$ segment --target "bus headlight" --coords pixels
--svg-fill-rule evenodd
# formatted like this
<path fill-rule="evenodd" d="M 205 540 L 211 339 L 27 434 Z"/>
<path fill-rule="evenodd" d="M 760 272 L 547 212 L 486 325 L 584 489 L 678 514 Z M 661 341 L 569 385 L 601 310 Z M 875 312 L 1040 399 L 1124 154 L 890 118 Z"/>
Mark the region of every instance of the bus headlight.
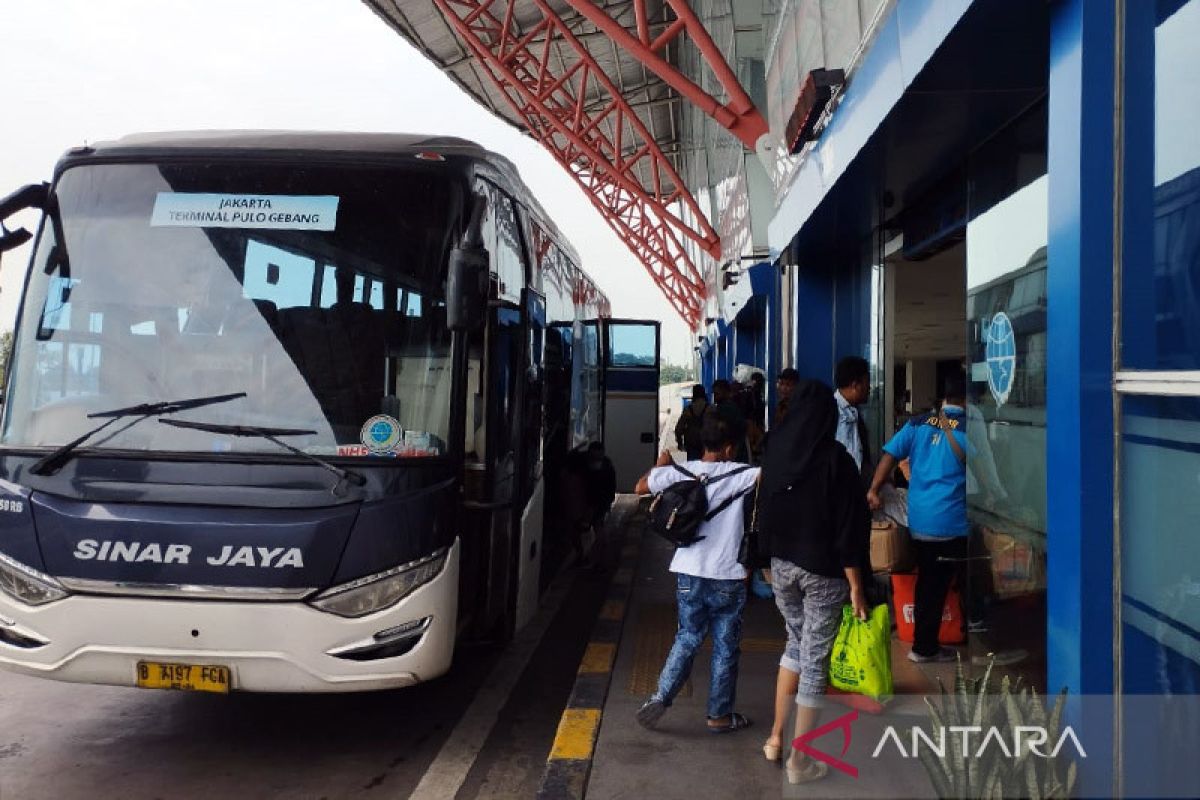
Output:
<path fill-rule="evenodd" d="M 320 610 L 346 617 L 360 617 L 390 607 L 419 587 L 427 583 L 439 574 L 446 560 L 447 550 L 442 549 L 427 557 L 395 567 L 386 571 L 363 577 L 321 592 L 311 603 Z"/>
<path fill-rule="evenodd" d="M 52 577 L 19 562 L 0 552 L 0 590 L 23 603 L 34 606 L 49 603 L 68 596 L 68 592 Z"/>

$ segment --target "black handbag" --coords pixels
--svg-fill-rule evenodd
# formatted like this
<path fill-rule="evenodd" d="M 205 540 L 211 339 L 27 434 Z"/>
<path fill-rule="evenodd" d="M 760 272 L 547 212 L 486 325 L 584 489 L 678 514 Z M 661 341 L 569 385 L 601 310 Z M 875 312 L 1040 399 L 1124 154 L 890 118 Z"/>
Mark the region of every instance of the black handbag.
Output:
<path fill-rule="evenodd" d="M 759 491 L 759 484 L 756 482 L 750 525 L 743 530 L 743 536 L 739 546 L 738 557 L 738 562 L 748 570 L 755 570 L 765 566 L 765 560 L 761 557 L 759 549 L 758 509 Z"/>

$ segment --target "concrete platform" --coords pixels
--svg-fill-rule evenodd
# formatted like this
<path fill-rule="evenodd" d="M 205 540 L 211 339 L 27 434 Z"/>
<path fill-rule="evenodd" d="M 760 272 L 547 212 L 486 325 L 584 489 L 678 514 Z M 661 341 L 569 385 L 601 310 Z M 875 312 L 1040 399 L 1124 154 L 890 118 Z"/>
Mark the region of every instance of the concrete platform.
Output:
<path fill-rule="evenodd" d="M 595 750 L 586 796 L 590 800 L 651 797 L 686 800 L 698 798 L 863 797 L 933 797 L 931 786 L 918 760 L 893 757 L 870 758 L 886 725 L 892 724 L 908 742 L 908 728 L 925 720 L 924 696 L 938 691 L 931 675 L 906 659 L 907 645 L 894 643 L 893 660 L 897 695 L 881 716 L 860 713 L 851 726 L 852 740 L 843 760 L 858 769 L 858 778 L 834 770 L 821 782 L 795 787 L 787 786 L 782 768 L 763 759 L 761 745 L 770 729 L 777 664 L 784 642 L 782 621 L 773 601 L 751 597 L 746 607 L 736 708 L 755 722 L 749 730 L 714 736 L 704 726 L 711 646 L 707 643 L 697 659 L 690 682 L 653 732 L 641 728 L 635 721 L 635 711 L 652 690 L 675 631 L 674 581 L 667 569 L 672 552 L 669 545 L 647 530 L 642 534 L 640 559 Z M 841 733 L 835 730 L 812 743 L 821 750 L 840 757 Z M 848 709 L 832 702 L 821 721 L 827 723 L 847 713 Z M 937 665 L 949 677 L 951 665 Z"/>

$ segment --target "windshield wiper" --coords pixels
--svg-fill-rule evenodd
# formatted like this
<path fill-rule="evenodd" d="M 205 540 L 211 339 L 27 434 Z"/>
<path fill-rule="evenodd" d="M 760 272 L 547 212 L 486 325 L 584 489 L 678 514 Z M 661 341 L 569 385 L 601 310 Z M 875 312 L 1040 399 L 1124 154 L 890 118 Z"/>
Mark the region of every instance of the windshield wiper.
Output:
<path fill-rule="evenodd" d="M 70 459 L 77 448 L 118 420 L 130 416 L 137 416 L 142 418 L 131 423 L 130 427 L 143 419 L 230 401 L 247 396 L 245 392 L 237 392 L 189 399 L 140 404 L 132 406 L 87 414 L 88 419 L 106 418 L 105 422 L 55 450 L 32 465 L 30 472 L 36 475 L 51 475 L 57 473 Z"/>
<path fill-rule="evenodd" d="M 344 493 L 342 485 L 348 482 L 360 487 L 366 484 L 366 478 L 360 473 L 340 468 L 312 454 L 295 447 L 277 437 L 290 436 L 315 435 L 318 431 L 301 429 L 277 428 L 209 423 L 174 419 L 160 419 L 159 422 L 174 427 L 240 437 L 250 437 L 266 439 L 293 454 L 306 459 L 338 476 L 339 480 L 331 489 L 332 494 L 341 497 Z"/>

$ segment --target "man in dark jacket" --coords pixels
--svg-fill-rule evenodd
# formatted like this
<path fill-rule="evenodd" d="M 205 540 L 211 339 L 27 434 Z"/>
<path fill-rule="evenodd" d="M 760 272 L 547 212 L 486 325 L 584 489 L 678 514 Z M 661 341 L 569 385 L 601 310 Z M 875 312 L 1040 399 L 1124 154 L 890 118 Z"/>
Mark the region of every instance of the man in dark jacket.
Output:
<path fill-rule="evenodd" d="M 578 562 L 584 568 L 597 566 L 597 555 L 603 553 L 603 543 L 600 538 L 603 531 L 603 523 L 614 501 L 616 492 L 615 470 L 601 443 L 593 442 L 584 450 L 574 450 L 564 460 L 561 488 L 568 534 Z"/>
<path fill-rule="evenodd" d="M 708 403 L 706 391 L 703 385 L 697 384 L 692 387 L 692 399 L 688 406 L 683 409 L 675 427 L 675 433 L 677 448 L 685 452 L 688 461 L 699 460 L 703 454 L 701 435 L 704 419 L 713 407 Z"/>
<path fill-rule="evenodd" d="M 793 368 L 788 367 L 782 370 L 777 377 L 776 389 L 778 398 L 774 416 L 771 421 L 773 425 L 778 425 L 786 415 L 791 397 L 799 379 L 799 373 Z"/>
<path fill-rule="evenodd" d="M 745 415 L 735 399 L 732 385 L 728 380 L 719 379 L 713 382 L 713 401 L 718 417 L 724 421 L 729 428 L 730 434 L 736 443 L 735 460 L 747 464 L 749 456 L 746 444 L 747 422 Z"/>
<path fill-rule="evenodd" d="M 592 525 L 598 533 L 615 499 L 616 491 L 615 467 L 606 455 L 602 442 L 593 442 L 588 446 L 586 467 L 588 480 L 587 493 L 592 513 Z"/>

